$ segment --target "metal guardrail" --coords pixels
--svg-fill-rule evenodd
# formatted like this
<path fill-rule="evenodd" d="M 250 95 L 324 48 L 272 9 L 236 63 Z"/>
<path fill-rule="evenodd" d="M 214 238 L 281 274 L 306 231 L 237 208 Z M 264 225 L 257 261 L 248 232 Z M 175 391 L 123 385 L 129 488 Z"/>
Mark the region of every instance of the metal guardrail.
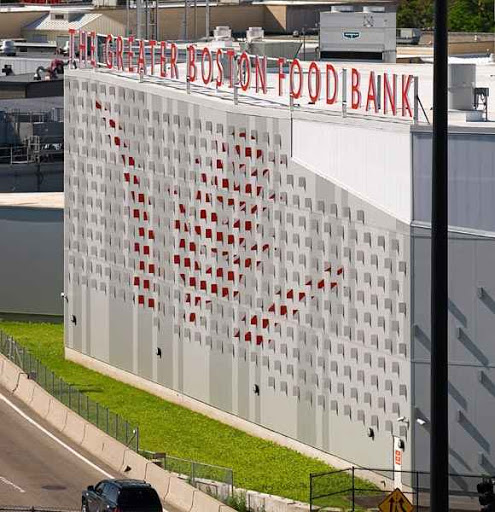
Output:
<path fill-rule="evenodd" d="M 357 511 L 371 508 L 375 509 L 396 487 L 402 487 L 402 491 L 408 500 L 413 503 L 416 511 L 429 511 L 430 473 L 425 471 L 392 470 L 363 467 L 350 467 L 346 469 L 320 473 L 314 473 L 310 475 L 310 512 L 315 511 L 325 507 L 338 506 L 346 510 Z M 450 510 L 460 511 L 467 510 L 473 510 L 473 503 L 478 506 L 476 485 L 489 475 L 449 473 Z M 380 487 L 369 482 L 370 472 L 383 477 Z M 400 483 L 394 479 L 400 474 Z"/>
<path fill-rule="evenodd" d="M 194 486 L 222 498 L 233 496 L 234 486 L 234 477 L 232 469 L 175 457 L 166 454 L 143 450 L 139 450 L 139 428 L 130 424 L 127 420 L 91 399 L 80 389 L 68 383 L 46 367 L 25 348 L 0 329 L 0 353 L 22 369 L 28 377 L 36 382 L 51 395 L 82 417 L 100 429 L 165 470 L 175 473 L 185 478 Z M 43 508 L 0 508 L 0 512 L 13 510 L 20 511 L 44 512 Z M 51 509 L 46 509 L 46 512 L 59 512 Z"/>
<path fill-rule="evenodd" d="M 4 164 L 13 165 L 17 164 L 38 163 L 57 161 L 63 161 L 64 153 L 64 146 L 63 139 L 57 136 L 40 137 L 36 136 L 24 141 L 23 144 L 11 145 L 0 145 L 0 164 Z"/>
<path fill-rule="evenodd" d="M 139 452 L 139 428 L 104 406 L 93 400 L 79 388 L 68 383 L 46 367 L 25 348 L 4 332 L 0 330 L 0 352 L 25 372 L 29 378 L 35 381 L 51 395 L 82 417 L 106 433 L 135 451 Z"/>
<path fill-rule="evenodd" d="M 217 489 L 217 491 L 224 496 L 233 496 L 234 480 L 233 470 L 229 468 L 202 463 L 186 459 L 179 458 L 162 453 L 140 450 L 140 454 L 152 461 L 164 470 L 175 473 L 187 479 L 189 483 L 195 487 L 203 487 L 223 485 L 224 489 Z"/>

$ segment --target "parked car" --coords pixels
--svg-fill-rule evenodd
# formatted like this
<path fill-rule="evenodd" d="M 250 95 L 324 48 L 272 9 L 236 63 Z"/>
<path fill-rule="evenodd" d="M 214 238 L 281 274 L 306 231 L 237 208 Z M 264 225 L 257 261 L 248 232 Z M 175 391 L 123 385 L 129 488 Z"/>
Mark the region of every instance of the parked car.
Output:
<path fill-rule="evenodd" d="M 68 56 L 70 52 L 70 41 L 66 41 L 64 45 L 60 50 L 60 53 L 65 56 Z"/>
<path fill-rule="evenodd" d="M 163 508 L 157 493 L 155 489 L 147 482 L 136 480 L 105 480 L 100 482 L 95 486 L 88 486 L 87 490 L 83 491 L 82 498 L 81 512 L 162 512 Z"/>
<path fill-rule="evenodd" d="M 13 40 L 5 40 L 1 42 L 0 50 L 0 54 L 6 56 L 16 56 L 17 51 L 15 43 Z"/>

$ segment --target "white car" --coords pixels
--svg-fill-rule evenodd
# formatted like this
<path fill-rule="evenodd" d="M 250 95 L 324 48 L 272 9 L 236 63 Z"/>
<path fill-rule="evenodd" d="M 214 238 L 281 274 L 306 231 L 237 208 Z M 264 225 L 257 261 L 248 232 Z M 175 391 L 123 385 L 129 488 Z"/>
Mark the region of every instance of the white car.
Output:
<path fill-rule="evenodd" d="M 1 43 L 0 50 L 0 54 L 6 56 L 16 56 L 17 49 L 16 48 L 14 41 L 10 40 L 5 40 Z"/>
<path fill-rule="evenodd" d="M 66 41 L 64 45 L 61 49 L 61 54 L 65 56 L 68 55 L 69 55 L 70 49 L 70 42 L 68 41 Z"/>

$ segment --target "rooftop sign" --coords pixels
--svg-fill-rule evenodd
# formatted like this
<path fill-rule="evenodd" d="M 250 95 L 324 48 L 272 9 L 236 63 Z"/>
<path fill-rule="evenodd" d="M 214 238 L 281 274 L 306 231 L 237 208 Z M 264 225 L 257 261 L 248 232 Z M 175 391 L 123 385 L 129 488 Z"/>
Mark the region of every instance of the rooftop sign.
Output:
<path fill-rule="evenodd" d="M 76 37 L 80 66 L 104 67 L 118 71 L 178 80 L 206 86 L 212 85 L 218 88 L 239 88 L 243 91 L 263 95 L 268 94 L 267 61 L 266 56 L 255 56 L 237 52 L 232 48 L 216 48 L 187 45 L 185 66 L 179 67 L 179 49 L 176 43 L 167 41 L 148 41 L 111 35 L 104 36 L 103 55 L 98 58 L 98 37 L 95 32 L 91 33 L 69 29 L 70 39 L 70 62 L 76 58 Z M 309 99 L 309 103 L 324 107 L 340 103 L 345 110 L 407 118 L 414 118 L 413 89 L 417 88 L 417 79 L 412 75 L 400 75 L 384 72 L 366 71 L 367 75 L 363 80 L 364 73 L 357 67 L 343 68 L 338 71 L 333 63 L 314 61 L 302 64 L 299 59 L 277 58 L 276 63 L 276 91 L 279 97 L 287 96 L 295 100 L 305 97 Z"/>

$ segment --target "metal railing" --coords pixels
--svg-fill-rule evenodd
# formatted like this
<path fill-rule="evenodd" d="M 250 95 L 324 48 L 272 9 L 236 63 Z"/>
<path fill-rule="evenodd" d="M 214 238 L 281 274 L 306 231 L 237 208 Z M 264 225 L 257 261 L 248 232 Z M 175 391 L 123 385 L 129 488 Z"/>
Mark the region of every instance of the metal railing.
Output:
<path fill-rule="evenodd" d="M 16 342 L 12 337 L 0 330 L 0 352 L 25 372 L 29 378 L 33 380 L 51 395 L 82 417 L 106 433 L 135 451 L 139 452 L 139 428 L 133 425 L 119 415 L 111 411 L 106 407 L 91 399 L 76 386 L 68 383 L 45 366 L 24 347 Z"/>
<path fill-rule="evenodd" d="M 234 477 L 232 469 L 180 458 L 161 453 L 143 450 L 139 450 L 139 428 L 134 426 L 117 414 L 93 400 L 86 394 L 75 386 L 68 383 L 51 371 L 36 358 L 24 347 L 0 329 L 0 353 L 22 369 L 28 377 L 45 389 L 48 393 L 85 419 L 100 429 L 165 470 L 176 474 L 185 479 L 192 485 L 220 499 L 224 499 L 233 496 L 234 486 Z"/>
<path fill-rule="evenodd" d="M 229 468 L 202 463 L 186 459 L 179 458 L 162 453 L 140 450 L 139 453 L 156 464 L 163 469 L 170 472 L 175 473 L 188 480 L 191 485 L 206 491 L 210 494 L 223 498 L 233 495 L 234 483 L 234 479 L 233 470 Z"/>
<path fill-rule="evenodd" d="M 391 116 L 384 113 L 372 113 L 362 110 L 355 110 L 348 108 L 349 97 L 347 87 L 350 82 L 346 69 L 340 69 L 338 80 L 342 98 L 334 104 L 334 108 L 330 108 L 321 101 L 319 105 L 309 101 L 309 96 L 303 95 L 296 103 L 292 96 L 265 95 L 251 94 L 257 90 L 255 79 L 250 82 L 247 92 L 241 92 L 240 78 L 242 74 L 239 58 L 242 52 L 236 50 L 232 65 L 233 77 L 233 87 L 216 87 L 213 79 L 209 85 L 203 84 L 198 78 L 193 84 L 185 76 L 183 80 L 176 78 L 164 78 L 148 72 L 132 74 L 115 68 L 108 68 L 106 63 L 107 55 L 106 35 L 97 33 L 96 52 L 96 63 L 95 70 L 103 70 L 108 73 L 133 80 L 137 80 L 186 91 L 188 95 L 192 93 L 213 96 L 217 99 L 232 101 L 236 104 L 242 103 L 261 106 L 269 106 L 273 108 L 296 110 L 300 112 L 315 112 L 332 116 L 363 118 L 399 123 L 418 123 L 420 115 L 420 98 L 418 90 L 418 77 L 414 76 L 413 85 L 414 94 L 411 100 L 411 107 L 413 111 L 412 119 Z M 177 65 L 188 63 L 189 52 L 182 41 L 176 49 L 174 57 Z M 279 69 L 278 57 L 266 57 L 268 74 Z M 151 48 L 148 41 L 145 41 L 145 53 L 147 57 L 154 51 L 154 63 L 159 62 L 158 47 Z M 71 57 L 71 67 L 85 67 L 89 66 L 89 57 L 80 63 L 79 58 Z M 287 58 L 280 70 L 288 77 L 291 63 L 295 59 Z M 198 67 L 201 57 L 201 48 L 195 47 L 196 63 Z M 260 56 L 248 54 L 248 58 L 252 69 L 254 69 L 254 60 Z M 130 46 L 136 56 L 139 51 L 137 41 Z M 167 49 L 164 53 L 167 62 L 170 63 L 171 50 Z M 78 35 L 75 36 L 74 49 L 78 44 Z M 273 84 L 267 83 L 267 89 L 273 88 Z M 109 47 L 115 52 L 114 42 Z M 381 91 L 381 81 L 376 85 Z M 126 48 L 129 40 L 124 38 Z M 310 71 L 303 69 L 303 74 Z M 422 109 L 427 121 L 426 112 Z"/>
<path fill-rule="evenodd" d="M 12 506 L 8 506 L 2 505 L 0 508 L 0 512 L 80 512 L 75 509 L 69 509 L 57 507 L 58 508 L 49 507 L 45 507 L 33 506 L 29 507 L 25 506 L 18 506 L 14 505 Z"/>
<path fill-rule="evenodd" d="M 63 161 L 64 151 L 64 146 L 63 139 L 58 136 L 54 136 L 40 137 L 36 136 L 25 140 L 22 144 L 8 145 L 0 145 L 0 164 L 14 165 L 17 164 L 24 164 L 36 162 L 42 162 Z"/>
<path fill-rule="evenodd" d="M 373 468 L 351 467 L 342 470 L 320 473 L 314 473 L 310 475 L 310 512 L 327 507 L 340 507 L 346 510 L 359 511 L 377 507 L 397 487 L 401 489 L 404 495 L 414 506 L 414 510 L 429 510 L 430 472 L 420 471 L 390 470 Z M 478 502 L 476 485 L 489 475 L 449 473 L 449 484 L 450 510 L 463 511 L 479 507 Z M 371 473 L 374 481 L 380 480 L 380 484 L 376 485 L 370 482 Z"/>

